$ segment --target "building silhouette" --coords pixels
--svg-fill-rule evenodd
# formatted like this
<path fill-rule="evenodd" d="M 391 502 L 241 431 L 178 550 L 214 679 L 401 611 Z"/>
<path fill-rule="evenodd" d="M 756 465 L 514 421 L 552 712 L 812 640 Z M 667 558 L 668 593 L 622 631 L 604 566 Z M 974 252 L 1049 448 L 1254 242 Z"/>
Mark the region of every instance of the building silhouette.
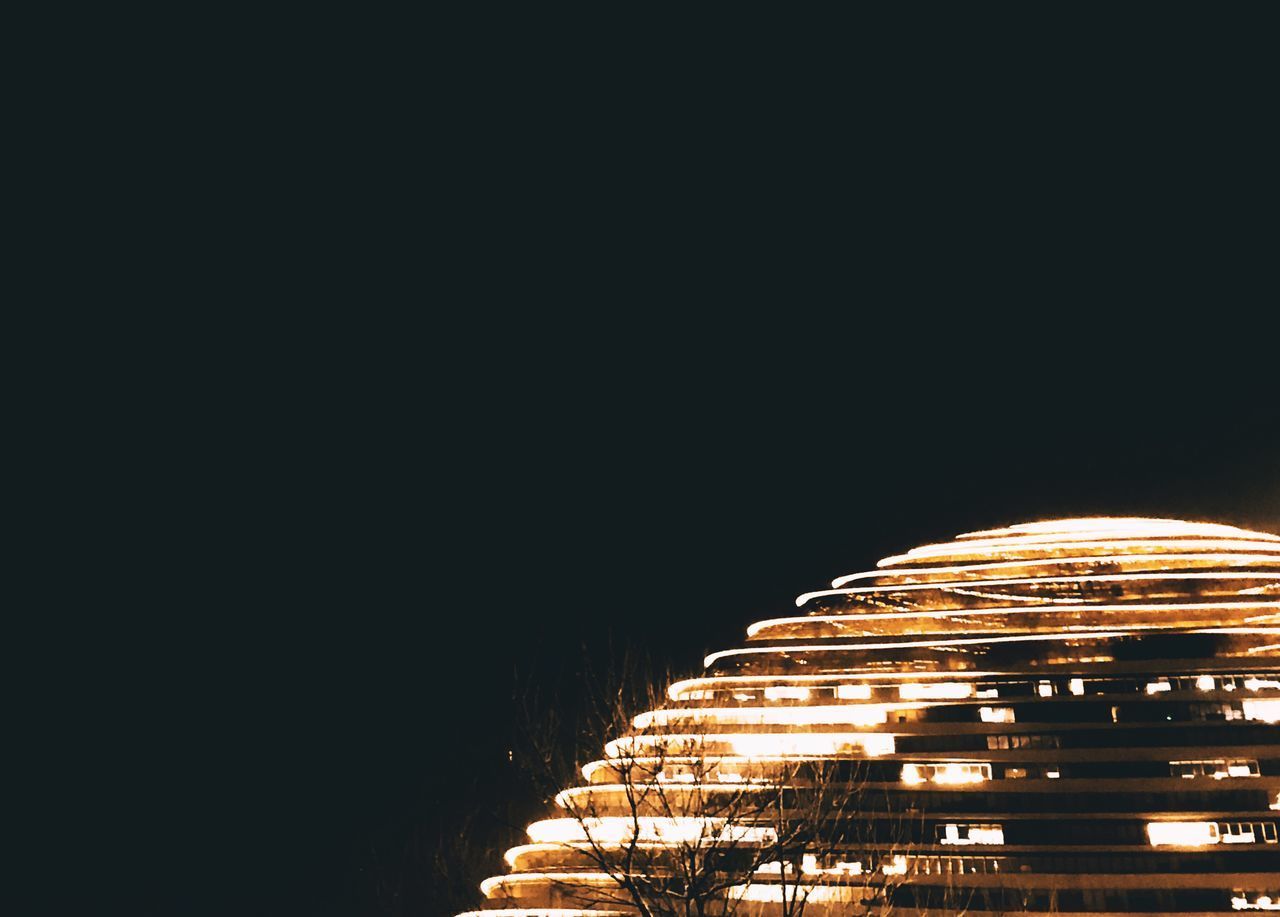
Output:
<path fill-rule="evenodd" d="M 665 702 L 639 715 L 558 799 L 560 811 L 529 827 L 529 842 L 507 852 L 508 872 L 485 881 L 486 917 L 652 913 L 833 914 L 1195 914 L 1280 910 L 1280 536 L 1216 524 L 1136 518 L 1089 518 L 1030 523 L 962 535 L 949 543 L 923 546 L 798 598 L 796 612 L 751 624 L 745 645 L 708 655 L 703 675 L 669 685 Z"/>

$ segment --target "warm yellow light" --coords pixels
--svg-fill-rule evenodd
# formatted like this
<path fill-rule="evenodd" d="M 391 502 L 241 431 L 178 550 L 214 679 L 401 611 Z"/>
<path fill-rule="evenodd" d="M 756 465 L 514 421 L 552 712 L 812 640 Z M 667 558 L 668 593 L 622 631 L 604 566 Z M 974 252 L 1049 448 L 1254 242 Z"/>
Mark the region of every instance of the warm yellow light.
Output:
<path fill-rule="evenodd" d="M 1154 517 L 1090 516 L 1021 523 L 1002 528 L 964 533 L 956 537 L 963 540 L 1009 536 L 1027 536 L 1090 532 L 1097 531 L 1218 536 L 1244 536 L 1252 539 L 1280 541 L 1280 536 L 1217 523 L 1206 523 Z"/>
<path fill-rule="evenodd" d="M 1278 601 L 1129 603 L 1113 605 L 1096 603 L 1074 598 L 1070 599 L 1048 598 L 1039 596 L 991 595 L 989 598 L 1028 603 L 1021 606 L 1005 605 L 977 608 L 914 609 L 910 611 L 797 616 L 769 619 L 752 624 L 747 630 L 748 636 L 753 637 L 764 631 L 781 626 L 810 625 L 816 623 L 857 625 L 869 622 L 902 620 L 906 621 L 941 620 L 961 617 L 972 620 L 988 617 L 1012 621 L 1020 616 L 1054 614 L 1077 615 L 1083 610 L 1095 618 L 1118 612 L 1158 612 L 1166 616 L 1174 611 L 1237 611 L 1241 610 L 1260 611 L 1280 609 Z M 1261 623 L 1274 622 L 1278 615 L 1271 613 L 1246 619 L 1246 623 Z M 1140 625 L 1143 629 L 1159 629 L 1159 624 L 1149 623 Z M 1075 623 L 1063 627 L 1078 627 Z M 875 591 L 885 591 L 882 586 Z"/>
<path fill-rule="evenodd" d="M 1150 846 L 1202 846 L 1218 844 L 1220 840 L 1218 825 L 1214 822 L 1151 822 L 1146 825 Z"/>
<path fill-rule="evenodd" d="M 806 725 L 829 724 L 871 726 L 886 723 L 889 709 L 904 709 L 904 705 L 870 704 L 847 704 L 841 705 L 780 707 L 694 708 L 650 711 L 636 716 L 633 720 L 634 728 L 641 729 L 691 722 L 733 725 Z"/>
<path fill-rule="evenodd" d="M 1100 631 L 1002 636 L 984 636 L 960 639 L 910 640 L 859 644 L 793 645 L 739 648 L 712 653 L 705 657 L 703 666 L 708 668 L 720 659 L 738 656 L 777 653 L 830 652 L 866 650 L 901 649 L 920 647 L 954 647 L 981 644 L 998 644 L 1022 642 L 1057 642 L 1105 639 L 1126 636 L 1127 631 L 1105 630 Z M 1280 633 L 1280 629 L 1256 628 L 1203 628 L 1189 631 L 1193 633 L 1249 633 L 1253 634 Z"/>
<path fill-rule="evenodd" d="M 910 700 L 921 699 L 961 699 L 970 697 L 975 689 L 971 683 L 949 682 L 929 683 L 905 684 L 900 686 L 899 691 L 900 697 Z"/>
<path fill-rule="evenodd" d="M 480 886 L 482 893 L 487 897 L 491 897 L 491 892 L 496 888 L 507 885 L 518 885 L 542 882 L 552 880 L 582 885 L 609 885 L 614 881 L 609 875 L 597 872 L 557 872 L 555 873 L 519 873 L 493 877 L 484 880 Z M 538 914 L 544 912 L 540 909 L 533 909 L 531 913 Z M 485 917 L 494 912 L 482 911 Z M 528 913 L 528 911 L 518 910 L 515 913 Z M 598 912 L 588 912 L 593 915 Z"/>
<path fill-rule="evenodd" d="M 1280 911 L 1280 895 L 1258 894 L 1254 898 L 1250 898 L 1246 893 L 1236 892 L 1232 898 L 1232 910 Z"/>
<path fill-rule="evenodd" d="M 1074 551 L 1095 550 L 1106 553 L 1135 547 L 1153 549 L 1150 553 L 1164 554 L 1166 550 L 1194 551 L 1199 549 L 1216 554 L 1228 552 L 1256 551 L 1266 556 L 1277 552 L 1277 545 L 1267 541 L 1251 539 L 1229 539 L 1207 540 L 1176 539 L 1096 538 L 1088 539 L 1049 539 L 1041 541 L 1011 540 L 993 546 L 996 550 L 989 552 L 1007 557 L 1016 552 Z M 982 553 L 983 544 L 956 542 L 917 547 L 905 554 L 888 557 L 877 562 L 877 567 L 884 568 L 913 563 L 928 559 L 964 557 Z"/>
<path fill-rule="evenodd" d="M 569 843 L 590 841 L 603 844 L 617 844 L 636 840 L 671 844 L 688 843 L 767 843 L 776 841 L 777 833 L 774 828 L 733 823 L 723 818 L 700 817 L 621 816 L 615 817 L 565 818 L 541 820 L 532 824 L 525 830 L 534 843 Z"/>
<path fill-rule="evenodd" d="M 559 792 L 555 798 L 556 805 L 577 812 L 589 811 L 590 799 L 593 794 L 599 795 L 611 790 L 633 790 L 635 795 L 642 798 L 649 791 L 675 793 L 680 788 L 660 786 L 669 783 L 692 784 L 696 782 L 700 792 L 711 792 L 720 791 L 731 793 L 736 797 L 748 792 L 759 792 L 772 788 L 771 784 L 761 781 L 745 782 L 741 776 L 727 774 L 720 780 L 709 779 L 698 782 L 693 774 L 664 778 L 660 773 L 656 782 L 636 779 L 624 784 L 596 784 L 570 788 Z M 576 802 L 579 798 L 587 800 L 581 808 Z M 687 780 L 678 779 L 687 775 Z"/>
<path fill-rule="evenodd" d="M 868 756 L 892 754 L 895 748 L 894 736 L 871 733 L 760 733 L 750 734 L 647 735 L 623 737 L 612 741 L 605 746 L 606 754 L 613 758 L 627 758 L 643 754 L 644 748 L 693 749 L 708 746 L 726 745 L 730 750 L 726 753 L 752 759 L 766 760 L 777 757 L 807 757 L 840 756 L 858 753 Z"/>
<path fill-rule="evenodd" d="M 832 580 L 833 592 L 825 591 L 805 594 L 802 598 L 831 594 L 844 594 L 850 591 L 839 588 L 846 583 L 869 578 L 882 579 L 888 576 L 901 575 L 913 576 L 949 574 L 964 575 L 987 570 L 1003 570 L 1083 564 L 1120 563 L 1148 558 L 1153 555 L 1126 554 L 1113 556 L 1098 555 L 949 565 L 924 568 L 920 567 L 881 569 L 852 574 Z M 1181 562 L 1198 562 L 1226 567 L 1239 566 L 1280 565 L 1280 556 L 1257 554 L 1184 553 L 1174 554 L 1159 553 L 1159 559 L 1172 567 Z M 1266 574 L 1244 574 L 1214 573 L 1208 574 L 1135 572 L 1108 576 L 1077 576 L 1054 578 L 1033 578 L 1035 582 L 1103 581 L 1109 579 L 1177 578 L 1200 578 L 1217 579 L 1240 578 L 1256 579 Z M 910 588 L 925 588 L 934 589 L 970 585 L 969 579 L 923 584 L 879 585 L 866 591 L 882 592 L 889 588 L 895 591 Z M 1006 582 L 1028 582 L 1021 579 L 1004 581 L 984 580 L 983 587 Z"/>
<path fill-rule="evenodd" d="M 957 785 L 983 782 L 991 778 L 991 765 L 983 763 L 969 762 L 949 762 L 945 763 L 909 763 L 902 765 L 901 780 L 911 786 L 927 782 L 945 785 Z"/>
<path fill-rule="evenodd" d="M 839 698 L 866 699 L 870 697 L 873 683 L 896 686 L 905 679 L 900 675 L 866 676 L 856 682 L 841 683 L 837 673 L 815 675 L 736 675 L 708 676 L 677 681 L 668 688 L 668 696 L 674 701 L 693 699 L 694 694 L 711 693 L 711 689 L 751 688 L 758 685 L 797 684 L 809 685 L 816 690 L 835 687 Z M 944 678 L 948 680 L 988 678 L 1001 673 L 986 670 L 978 671 L 934 673 L 923 672 L 910 674 L 910 679 L 917 680 Z"/>
<path fill-rule="evenodd" d="M 907 869 L 907 858 L 902 855 L 895 855 L 890 863 L 886 864 L 881 867 L 881 872 L 885 875 L 902 875 L 906 873 Z"/>
<path fill-rule="evenodd" d="M 731 898 L 742 901 L 770 903 L 795 902 L 834 902 L 851 903 L 861 901 L 864 894 L 860 888 L 838 885 L 753 883 L 748 885 L 733 886 L 729 891 Z"/>
<path fill-rule="evenodd" d="M 941 845 L 965 846 L 970 845 L 1000 845 L 1004 844 L 1003 826 L 987 824 L 977 825 L 947 824 L 942 826 L 942 833 L 939 841 Z"/>
<path fill-rule="evenodd" d="M 1242 710 L 1245 718 L 1251 720 L 1257 720 L 1268 723 L 1280 722 L 1280 699 L 1245 699 L 1242 703 Z"/>

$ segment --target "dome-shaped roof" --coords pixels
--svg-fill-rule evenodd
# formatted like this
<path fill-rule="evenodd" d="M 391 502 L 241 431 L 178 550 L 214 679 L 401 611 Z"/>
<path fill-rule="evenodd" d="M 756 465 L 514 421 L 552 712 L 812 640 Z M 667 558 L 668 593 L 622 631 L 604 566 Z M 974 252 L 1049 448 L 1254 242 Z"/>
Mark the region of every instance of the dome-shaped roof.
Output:
<path fill-rule="evenodd" d="M 912 913 L 1213 913 L 1270 908 L 1280 897 L 1277 829 L 1280 795 L 1280 536 L 1226 525 L 1165 519 L 1098 517 L 1033 522 L 968 533 L 882 560 L 875 570 L 838 577 L 830 589 L 799 596 L 797 613 L 751 624 L 746 645 L 709 655 L 704 673 L 667 686 L 667 701 L 636 715 L 581 772 L 585 782 L 556 795 L 557 814 L 528 826 L 529 842 L 507 851 L 510 872 L 482 884 L 490 909 L 467 917 L 597 917 L 668 912 L 665 903 L 702 887 L 722 890 L 708 913 L 747 903 L 745 914 L 782 917 L 800 896 L 816 917 L 868 912 L 878 902 Z"/>
<path fill-rule="evenodd" d="M 1032 522 L 961 534 L 954 541 L 920 546 L 880 561 L 876 569 L 835 578 L 830 589 L 807 593 L 796 598 L 802 614 L 757 622 L 748 629 L 750 642 L 952 636 L 997 634 L 1007 640 L 1050 634 L 1248 627 L 1280 625 L 1280 535 L 1212 523 L 1133 517 L 1088 517 Z M 714 656 L 756 655 L 765 651 L 750 645 Z"/>

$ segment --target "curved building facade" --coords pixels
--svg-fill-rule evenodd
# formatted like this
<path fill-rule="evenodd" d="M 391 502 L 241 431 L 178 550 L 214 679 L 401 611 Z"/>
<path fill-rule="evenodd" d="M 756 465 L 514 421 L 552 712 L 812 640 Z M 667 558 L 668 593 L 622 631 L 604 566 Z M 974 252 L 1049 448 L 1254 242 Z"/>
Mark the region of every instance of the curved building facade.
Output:
<path fill-rule="evenodd" d="M 798 598 L 795 612 L 751 624 L 744 645 L 708 655 L 702 675 L 669 685 L 666 702 L 638 715 L 556 800 L 561 811 L 529 827 L 529 842 L 507 852 L 508 872 L 485 881 L 486 915 L 593 917 L 642 913 L 862 914 L 1207 914 L 1280 910 L 1280 536 L 1222 525 L 1155 519 L 1087 518 L 1014 525 L 920 547 Z"/>

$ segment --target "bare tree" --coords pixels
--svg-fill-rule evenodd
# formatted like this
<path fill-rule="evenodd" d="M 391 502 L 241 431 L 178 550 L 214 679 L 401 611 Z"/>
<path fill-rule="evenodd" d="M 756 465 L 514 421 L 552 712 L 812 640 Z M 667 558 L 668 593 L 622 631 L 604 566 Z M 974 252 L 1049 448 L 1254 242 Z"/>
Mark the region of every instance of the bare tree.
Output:
<path fill-rule="evenodd" d="M 719 917 L 765 910 L 786 917 L 802 917 L 810 904 L 820 902 L 825 913 L 880 915 L 892 911 L 892 892 L 908 876 L 908 853 L 918 841 L 918 827 L 892 811 L 885 798 L 869 806 L 877 789 L 868 762 L 852 756 L 817 758 L 741 755 L 715 735 L 713 722 L 700 719 L 696 707 L 671 708 L 655 686 L 664 683 L 626 657 L 607 680 L 586 675 L 585 708 L 578 710 L 572 767 L 565 767 L 563 705 L 533 704 L 527 758 L 560 808 L 560 818 L 544 824 L 556 845 L 555 864 L 563 878 L 554 882 L 555 904 L 630 911 L 646 917 Z M 604 745 L 609 752 L 602 760 L 583 760 L 582 751 L 596 758 Z M 587 764 L 587 785 L 577 787 L 581 765 Z"/>

